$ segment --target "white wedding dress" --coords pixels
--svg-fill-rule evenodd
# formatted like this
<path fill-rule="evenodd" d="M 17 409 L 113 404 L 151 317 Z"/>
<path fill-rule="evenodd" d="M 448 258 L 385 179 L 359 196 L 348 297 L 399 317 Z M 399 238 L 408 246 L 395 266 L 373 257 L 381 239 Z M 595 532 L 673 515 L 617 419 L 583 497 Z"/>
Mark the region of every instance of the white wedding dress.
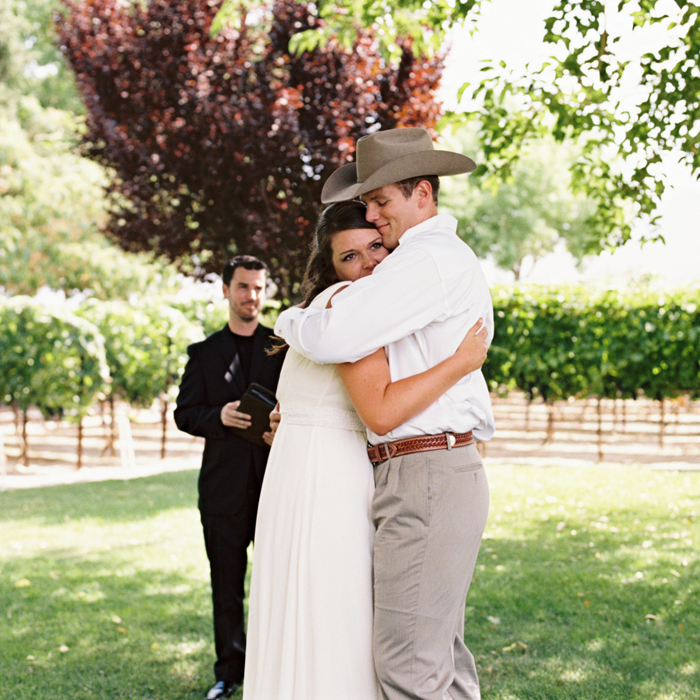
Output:
<path fill-rule="evenodd" d="M 372 659 L 372 549 L 374 529 L 369 516 L 374 485 L 372 468 L 366 453 L 366 430 L 357 416 L 334 365 L 319 365 L 289 349 L 282 369 L 277 394 L 283 415 L 272 447 L 261 492 L 255 537 L 249 611 L 243 700 L 377 700 L 380 696 Z M 324 307 L 337 285 L 318 296 L 312 305 Z"/>

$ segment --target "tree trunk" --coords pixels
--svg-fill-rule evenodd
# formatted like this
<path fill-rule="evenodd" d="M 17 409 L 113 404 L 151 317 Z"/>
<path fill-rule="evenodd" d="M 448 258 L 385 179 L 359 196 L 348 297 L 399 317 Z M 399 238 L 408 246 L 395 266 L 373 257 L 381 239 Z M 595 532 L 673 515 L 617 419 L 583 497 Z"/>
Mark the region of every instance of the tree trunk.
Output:
<path fill-rule="evenodd" d="M 7 473 L 7 460 L 5 448 L 5 443 L 4 438 L 5 436 L 4 431 L 0 426 L 0 476 L 5 477 Z M 2 487 L 4 488 L 4 483 Z"/>
<path fill-rule="evenodd" d="M 21 412 L 18 405 L 16 401 L 12 401 L 11 406 L 12 410 L 13 410 L 15 431 L 15 435 L 20 435 L 20 429 L 21 423 L 20 416 Z"/>
<path fill-rule="evenodd" d="M 22 463 L 25 467 L 29 467 L 29 447 L 28 442 L 27 431 L 28 415 L 27 410 L 23 410 L 22 413 L 21 436 L 22 446 L 22 452 L 21 457 Z"/>
<path fill-rule="evenodd" d="M 598 457 L 598 461 L 601 462 L 603 461 L 603 444 L 602 439 L 603 435 L 602 420 L 602 398 L 598 396 L 597 403 L 597 410 L 598 422 L 597 437 Z"/>
<path fill-rule="evenodd" d="M 83 416 L 80 416 L 78 421 L 77 428 L 78 443 L 77 448 L 77 469 L 80 470 L 83 464 Z"/>
<path fill-rule="evenodd" d="M 114 398 L 112 394 L 110 394 L 107 400 L 109 406 L 110 422 L 111 420 L 110 428 L 107 434 L 105 447 L 102 452 L 102 456 L 108 452 L 113 456 L 116 455 L 115 445 L 116 439 L 116 427 L 115 404 Z M 102 406 L 104 406 L 103 402 Z"/>
<path fill-rule="evenodd" d="M 675 419 L 675 425 L 676 433 L 680 432 L 679 431 L 680 421 L 680 415 L 681 409 L 685 402 L 685 397 L 677 397 L 672 403 L 672 413 Z"/>
<path fill-rule="evenodd" d="M 589 400 L 590 399 L 586 398 L 583 401 L 583 406 L 581 411 L 580 422 L 582 426 L 585 422 L 587 410 L 589 404 Z"/>
<path fill-rule="evenodd" d="M 166 451 L 166 443 L 167 421 L 167 416 L 168 404 L 167 397 L 164 395 L 161 400 L 162 401 L 161 414 L 162 435 L 161 446 L 161 459 L 165 459 Z"/>
<path fill-rule="evenodd" d="M 542 444 L 547 444 L 552 443 L 554 439 L 555 427 L 554 406 L 554 402 L 547 403 L 548 408 L 547 427 L 546 436 Z"/>
<path fill-rule="evenodd" d="M 530 410 L 532 401 L 532 397 L 528 397 L 526 406 L 525 417 L 525 432 L 529 434 L 530 424 Z"/>
<path fill-rule="evenodd" d="M 660 401 L 660 411 L 659 434 L 659 447 L 663 449 L 665 426 L 666 428 L 665 405 L 665 400 L 663 397 Z"/>

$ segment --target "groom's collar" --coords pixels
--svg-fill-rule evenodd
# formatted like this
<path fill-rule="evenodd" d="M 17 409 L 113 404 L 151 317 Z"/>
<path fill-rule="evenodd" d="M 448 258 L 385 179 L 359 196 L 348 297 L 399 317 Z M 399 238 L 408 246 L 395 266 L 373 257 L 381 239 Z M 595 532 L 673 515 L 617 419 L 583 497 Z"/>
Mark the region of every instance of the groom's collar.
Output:
<path fill-rule="evenodd" d="M 422 233 L 438 229 L 446 229 L 452 232 L 456 232 L 457 226 L 457 219 L 451 215 L 445 214 L 439 214 L 428 219 L 405 231 L 399 239 L 399 245 L 406 242 Z"/>

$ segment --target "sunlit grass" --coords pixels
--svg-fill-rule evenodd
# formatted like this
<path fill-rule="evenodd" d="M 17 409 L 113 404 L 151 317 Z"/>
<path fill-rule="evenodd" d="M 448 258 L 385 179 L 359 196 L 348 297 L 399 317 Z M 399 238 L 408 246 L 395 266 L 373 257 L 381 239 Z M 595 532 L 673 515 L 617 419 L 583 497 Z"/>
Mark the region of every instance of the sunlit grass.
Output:
<path fill-rule="evenodd" d="M 0 668 L 3 690 L 14 698 L 34 698 L 49 691 L 54 698 L 199 698 L 213 682 L 212 629 L 208 571 L 196 503 L 196 472 L 180 472 L 146 479 L 56 487 L 0 494 L 2 532 L 0 599 L 7 616 L 0 628 Z"/>
<path fill-rule="evenodd" d="M 700 498 L 700 473 L 673 473 L 640 469 L 489 467 L 492 503 L 489 522 L 468 601 L 466 639 L 477 660 L 485 700 L 696 700 L 700 695 L 700 614 L 698 557 Z M 212 681 L 213 651 L 208 573 L 196 504 L 196 472 L 179 472 L 130 481 L 83 484 L 0 493 L 0 675 L 3 698 L 53 697 L 63 700 L 103 698 L 200 700 Z"/>
<path fill-rule="evenodd" d="M 700 474 L 594 467 L 581 469 L 504 467 L 490 470 L 492 501 L 491 515 L 468 602 L 467 641 L 477 658 L 485 698 L 533 700 L 539 698 L 626 700 L 671 697 L 676 700 L 700 697 L 700 670 L 697 663 L 700 635 L 698 544 L 700 540 Z"/>

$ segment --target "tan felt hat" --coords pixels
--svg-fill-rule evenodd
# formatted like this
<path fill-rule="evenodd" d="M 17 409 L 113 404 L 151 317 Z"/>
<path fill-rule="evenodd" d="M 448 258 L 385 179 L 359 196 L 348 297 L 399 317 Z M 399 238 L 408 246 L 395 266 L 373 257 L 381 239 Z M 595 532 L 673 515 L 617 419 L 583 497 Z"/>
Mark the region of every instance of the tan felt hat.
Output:
<path fill-rule="evenodd" d="M 322 190 L 321 199 L 324 204 L 352 199 L 378 188 L 413 177 L 435 175 L 439 176 L 469 173 L 477 168 L 473 160 L 459 153 L 435 150 L 430 134 L 424 128 L 400 128 L 377 132 L 360 138 L 357 143 L 356 162 L 342 166 L 329 177 Z"/>

